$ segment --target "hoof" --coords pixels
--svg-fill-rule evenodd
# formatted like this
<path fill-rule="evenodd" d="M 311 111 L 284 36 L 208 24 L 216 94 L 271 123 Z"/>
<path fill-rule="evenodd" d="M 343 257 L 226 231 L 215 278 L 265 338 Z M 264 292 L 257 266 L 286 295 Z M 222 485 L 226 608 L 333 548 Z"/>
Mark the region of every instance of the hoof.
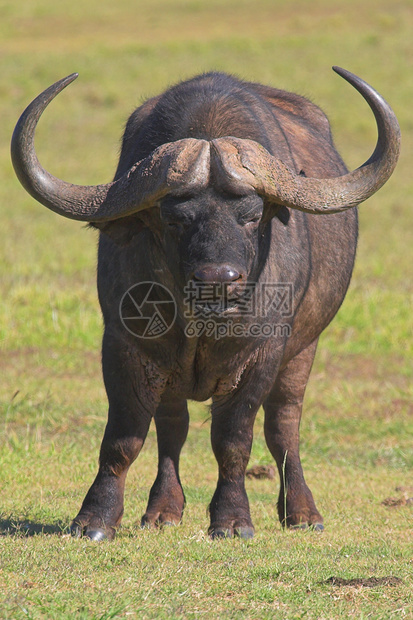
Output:
<path fill-rule="evenodd" d="M 166 521 L 157 523 L 157 524 L 158 527 L 163 529 L 164 528 L 175 527 L 177 524 L 171 521 Z"/>
<path fill-rule="evenodd" d="M 214 528 L 216 529 L 212 529 L 209 531 L 209 535 L 212 540 L 219 539 L 232 538 L 232 534 L 230 530 L 225 528 Z"/>
<path fill-rule="evenodd" d="M 309 527 L 308 523 L 299 523 L 301 524 L 290 525 L 289 524 L 288 529 L 295 531 L 301 530 L 305 530 L 309 529 Z"/>
<path fill-rule="evenodd" d="M 250 526 L 242 526 L 234 528 L 234 535 L 240 538 L 245 540 L 252 539 L 254 536 L 254 528 Z"/>
<path fill-rule="evenodd" d="M 151 527 L 151 523 L 144 518 L 141 519 L 140 528 L 143 529 L 150 529 Z"/>
<path fill-rule="evenodd" d="M 108 535 L 107 531 L 102 529 L 89 530 L 87 529 L 83 536 L 84 538 L 88 538 L 93 541 L 99 542 L 105 540 L 110 540 L 114 538 L 114 533 L 111 539 Z"/>
<path fill-rule="evenodd" d="M 288 529 L 293 530 L 309 530 L 314 531 L 321 532 L 325 529 L 322 523 L 318 523 L 310 524 L 306 523 L 302 523 L 300 524 L 294 525 L 290 525 Z"/>
<path fill-rule="evenodd" d="M 80 525 L 76 523 L 72 523 L 70 527 L 70 535 L 75 538 L 81 538 L 83 535 L 83 529 Z"/>
<path fill-rule="evenodd" d="M 99 542 L 105 540 L 112 540 L 115 536 L 115 531 L 112 527 L 109 530 L 101 528 L 90 529 L 86 527 L 83 527 L 77 523 L 72 523 L 70 529 L 70 533 L 72 537 L 77 538 L 87 538 L 94 541 Z"/>
<path fill-rule="evenodd" d="M 168 520 L 164 521 L 160 521 L 159 519 L 154 522 L 148 520 L 145 516 L 143 517 L 142 517 L 140 525 L 141 529 L 149 529 L 154 526 L 157 528 L 161 529 L 170 527 L 174 527 L 180 523 Z"/>

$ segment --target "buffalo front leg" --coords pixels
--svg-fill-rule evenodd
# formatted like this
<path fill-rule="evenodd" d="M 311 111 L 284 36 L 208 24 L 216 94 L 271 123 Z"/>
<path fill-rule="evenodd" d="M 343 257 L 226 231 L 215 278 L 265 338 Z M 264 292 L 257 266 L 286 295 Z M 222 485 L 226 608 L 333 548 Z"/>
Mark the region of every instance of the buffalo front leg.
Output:
<path fill-rule="evenodd" d="M 276 461 L 281 481 L 278 508 L 279 519 L 284 526 L 302 528 L 311 527 L 318 530 L 323 530 L 323 519 L 315 505 L 312 494 L 304 479 L 299 453 L 299 430 L 304 394 L 311 369 L 317 345 L 316 341 L 290 361 L 279 373 L 272 391 L 264 403 L 265 417 L 265 436 L 268 447 Z"/>
<path fill-rule="evenodd" d="M 189 420 L 186 400 L 174 403 L 160 404 L 155 415 L 155 421 L 157 433 L 158 451 L 158 472 L 157 477 L 151 489 L 147 508 L 141 522 L 141 527 L 149 527 L 153 525 L 161 526 L 178 524 L 181 520 L 185 504 L 185 498 L 179 476 L 179 459 L 181 450 L 187 436 Z"/>
<path fill-rule="evenodd" d="M 129 467 L 138 455 L 144 443 L 152 417 L 158 403 L 154 400 L 156 395 L 148 390 L 141 364 L 132 351 L 105 336 L 103 341 L 102 360 L 104 380 L 109 402 L 108 420 L 100 450 L 98 473 L 83 502 L 81 509 L 71 525 L 71 534 L 76 537 L 85 536 L 93 540 L 112 539 L 123 515 L 124 490 L 126 477 Z"/>
<path fill-rule="evenodd" d="M 236 536 L 243 538 L 252 538 L 254 534 L 254 529 L 251 519 L 248 499 L 245 487 L 245 473 L 250 455 L 252 443 L 254 422 L 260 403 L 253 395 L 248 396 L 248 389 L 239 389 L 233 398 L 215 400 L 212 407 L 211 441 L 213 449 L 219 468 L 219 473 L 217 487 L 209 506 L 210 516 L 210 522 L 209 533 L 212 538 L 220 538 Z M 255 390 L 250 385 L 250 393 Z"/>

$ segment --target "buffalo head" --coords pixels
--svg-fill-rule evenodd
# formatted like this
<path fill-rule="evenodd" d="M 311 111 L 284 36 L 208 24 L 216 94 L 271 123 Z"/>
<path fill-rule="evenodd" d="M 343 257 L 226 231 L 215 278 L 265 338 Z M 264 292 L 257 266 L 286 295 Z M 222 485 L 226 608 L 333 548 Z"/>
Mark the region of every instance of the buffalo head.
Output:
<path fill-rule="evenodd" d="M 102 228 L 108 223 L 153 207 L 160 207 L 160 220 L 168 257 L 176 263 L 183 283 L 189 280 L 225 283 L 235 294 L 241 291 L 247 279 L 252 275 L 256 261 L 259 230 L 269 212 L 279 211 L 288 217 L 286 207 L 314 214 L 336 213 L 354 207 L 376 192 L 390 176 L 397 161 L 399 150 L 399 130 L 397 121 L 390 107 L 378 93 L 361 79 L 342 69 L 334 69 L 361 93 L 375 114 L 379 134 L 376 148 L 369 160 L 356 170 L 337 178 L 319 179 L 297 175 L 255 140 L 227 137 L 210 140 L 187 138 L 160 145 L 149 156 L 137 162 L 122 176 L 111 183 L 95 186 L 78 186 L 57 179 L 41 167 L 34 149 L 34 134 L 37 123 L 43 111 L 56 95 L 76 78 L 74 74 L 56 83 L 41 94 L 29 105 L 17 124 L 12 141 L 12 160 L 19 179 L 29 193 L 48 208 L 69 218 L 90 222 Z"/>
<path fill-rule="evenodd" d="M 187 138 L 160 145 L 146 158 L 136 163 L 115 182 L 94 186 L 78 186 L 59 180 L 43 169 L 37 158 L 34 147 L 34 134 L 38 120 L 49 103 L 68 85 L 76 79 L 77 73 L 62 79 L 47 89 L 30 104 L 19 119 L 12 138 L 11 151 L 14 168 L 21 183 L 34 198 L 52 210 L 68 218 L 97 223 L 110 221 L 133 214 L 153 206 L 168 195 L 178 198 L 196 194 L 208 186 L 211 173 L 218 177 L 222 189 L 234 196 L 244 196 L 254 192 L 267 201 L 309 213 L 335 213 L 354 207 L 375 193 L 390 177 L 397 162 L 399 151 L 399 128 L 397 120 L 389 105 L 370 85 L 348 71 L 335 67 L 335 71 L 356 88 L 366 100 L 375 115 L 378 128 L 378 141 L 372 156 L 357 170 L 333 179 L 306 178 L 293 172 L 280 160 L 275 158 L 262 146 L 255 141 L 229 137 L 209 141 L 192 138 Z"/>

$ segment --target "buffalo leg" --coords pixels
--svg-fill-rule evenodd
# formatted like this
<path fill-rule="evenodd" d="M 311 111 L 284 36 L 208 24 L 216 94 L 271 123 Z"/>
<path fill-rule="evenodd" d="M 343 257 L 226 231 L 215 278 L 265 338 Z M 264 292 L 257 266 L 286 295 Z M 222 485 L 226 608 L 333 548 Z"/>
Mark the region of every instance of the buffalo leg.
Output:
<path fill-rule="evenodd" d="M 150 399 L 143 400 L 140 394 L 149 394 L 139 363 L 129 351 L 122 351 L 116 342 L 109 342 L 109 338 L 104 338 L 102 356 L 104 379 L 109 402 L 108 420 L 101 446 L 98 473 L 83 502 L 81 509 L 71 525 L 72 536 L 85 536 L 94 540 L 112 539 L 123 515 L 124 486 L 128 469 L 139 453 L 145 440 L 153 414 L 159 401 L 155 403 Z"/>
<path fill-rule="evenodd" d="M 185 499 L 179 476 L 179 459 L 181 450 L 187 436 L 189 419 L 186 400 L 175 403 L 159 405 L 155 415 L 155 422 L 157 431 L 158 451 L 158 472 L 157 477 L 151 489 L 146 511 L 142 518 L 141 526 L 178 524 L 181 520 L 185 504 Z"/>
<path fill-rule="evenodd" d="M 245 471 L 249 460 L 253 436 L 253 427 L 256 414 L 260 404 L 252 395 L 248 396 L 245 385 L 235 396 L 229 399 L 220 399 L 213 402 L 212 411 L 211 440 L 214 453 L 218 463 L 219 473 L 217 487 L 209 506 L 210 516 L 210 522 L 209 533 L 212 538 L 217 538 L 237 536 L 244 538 L 251 538 L 255 532 L 251 519 L 248 499 L 245 488 Z M 250 393 L 255 390 L 249 385 Z"/>
<path fill-rule="evenodd" d="M 323 520 L 315 505 L 312 494 L 305 482 L 299 455 L 299 430 L 304 394 L 311 369 L 317 345 L 316 341 L 290 361 L 283 370 L 279 373 L 274 386 L 268 398 L 264 401 L 265 417 L 265 435 L 267 444 L 276 461 L 281 481 L 278 508 L 279 519 L 284 526 L 304 528 L 310 526 L 319 530 L 323 529 Z"/>

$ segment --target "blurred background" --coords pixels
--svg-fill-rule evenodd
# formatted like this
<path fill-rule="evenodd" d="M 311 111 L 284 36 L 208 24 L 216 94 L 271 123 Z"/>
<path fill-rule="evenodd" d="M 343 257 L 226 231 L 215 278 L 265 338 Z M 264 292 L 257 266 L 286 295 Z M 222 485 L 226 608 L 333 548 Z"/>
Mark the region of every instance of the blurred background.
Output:
<path fill-rule="evenodd" d="M 254 601 L 283 595 L 286 601 L 298 591 L 301 606 L 310 602 L 310 576 L 327 579 L 339 567 L 354 577 L 354 557 L 365 559 L 364 575 L 373 564 L 391 575 L 394 557 L 404 557 L 396 547 L 410 536 L 407 524 L 410 512 L 389 512 L 379 502 L 401 484 L 411 484 L 413 416 L 412 320 L 413 206 L 413 0 L 0 0 L 0 478 L 2 518 L 0 532 L 59 533 L 75 514 L 94 474 L 107 408 L 100 367 L 101 319 L 95 284 L 97 233 L 76 222 L 61 218 L 34 201 L 19 184 L 10 164 L 9 145 L 14 125 L 27 104 L 53 82 L 75 71 L 80 77 L 52 102 L 39 123 L 35 144 L 41 163 L 54 174 L 72 183 L 93 184 L 110 181 L 115 171 L 124 124 L 135 106 L 178 81 L 204 71 L 219 70 L 309 97 L 328 114 L 337 147 L 350 169 L 359 166 L 372 154 L 376 141 L 375 119 L 362 98 L 330 68 L 334 65 L 345 67 L 371 84 L 389 101 L 398 116 L 402 132 L 402 155 L 394 175 L 378 194 L 360 206 L 360 241 L 353 280 L 342 309 L 322 337 L 306 396 L 301 448 L 307 478 L 329 525 L 322 540 L 274 537 L 277 486 L 258 481 L 248 482 L 259 546 L 248 549 L 267 580 L 267 556 L 277 557 L 279 544 L 284 545 L 288 565 L 273 591 L 258 592 L 261 581 L 248 579 L 252 562 L 229 559 L 230 591 L 241 589 L 248 602 L 248 615 Z M 29 617 L 69 617 L 99 593 L 93 614 L 101 614 L 101 601 L 114 589 L 123 601 L 130 572 L 113 585 L 113 565 L 102 562 L 98 551 L 90 549 L 82 564 L 77 549 L 62 538 L 32 541 L 54 556 L 46 562 L 39 553 L 37 573 L 25 542 L 2 536 L 7 555 L 9 588 L 10 618 L 22 617 L 21 589 L 14 574 L 16 560 L 30 584 L 23 595 L 42 602 L 44 614 Z M 216 467 L 209 443 L 208 411 L 204 405 L 191 403 L 191 431 L 183 453 L 182 477 L 188 502 L 183 528 L 175 536 L 192 541 L 207 525 L 205 513 L 216 479 Z M 147 574 L 147 556 L 139 554 L 134 526 L 143 512 L 156 469 L 156 440 L 152 429 L 137 467 L 129 473 L 123 544 L 137 550 L 133 560 L 150 583 L 153 606 L 170 601 L 178 611 L 184 599 L 171 592 L 158 559 L 165 551 L 161 537 L 150 539 L 155 551 L 150 568 L 159 578 L 160 587 Z M 197 592 L 208 566 L 217 588 L 205 595 L 213 606 L 222 592 L 221 605 L 232 605 L 216 568 L 232 547 L 210 550 L 219 564 L 199 562 L 194 550 L 183 573 L 198 576 L 188 597 L 188 610 L 198 605 Z M 261 413 L 258 417 L 251 464 L 272 462 L 263 438 Z M 89 587 L 89 560 L 96 553 L 96 570 L 107 571 Z M 76 597 L 72 597 L 72 575 L 81 564 L 84 573 Z M 49 611 L 52 597 L 68 601 L 62 616 Z M 319 598 L 331 605 L 329 612 L 316 611 L 312 617 L 335 617 L 336 598 Z M 343 598 L 343 619 L 358 611 L 351 598 Z M 127 595 L 134 601 L 141 591 L 132 581 Z M 376 616 L 375 590 L 365 616 Z M 166 570 L 179 579 L 180 564 Z M 63 573 L 61 558 L 74 554 Z M 401 611 L 395 588 L 393 613 Z M 400 562 L 400 576 L 412 560 Z M 348 547 L 342 547 L 345 531 L 349 537 Z"/>
<path fill-rule="evenodd" d="M 337 147 L 350 168 L 359 166 L 372 152 L 376 138 L 374 118 L 358 94 L 330 70 L 333 63 L 348 69 L 372 84 L 392 105 L 400 121 L 403 138 L 402 157 L 394 176 L 380 193 L 361 207 L 361 240 L 353 292 L 354 305 L 347 305 L 348 320 L 342 315 L 334 345 L 347 351 L 384 352 L 389 349 L 403 356 L 409 345 L 407 297 L 411 295 L 412 221 L 411 195 L 413 66 L 413 6 L 411 0 L 343 0 L 339 1 L 235 0 L 171 0 L 133 1 L 25 0 L 16 3 L 3 0 L 0 5 L 0 102 L 2 119 L 0 149 L 0 207 L 2 215 L 2 237 L 0 260 L 2 279 L 0 345 L 7 351 L 64 344 L 94 350 L 100 327 L 94 290 L 95 236 L 79 224 L 61 219 L 36 203 L 20 188 L 9 162 L 9 140 L 18 115 L 34 96 L 58 79 L 77 70 L 81 77 L 50 106 L 39 126 L 36 144 L 41 162 L 53 173 L 75 183 L 108 182 L 114 174 L 123 126 L 130 112 L 142 101 L 178 81 L 203 71 L 219 70 L 305 95 L 324 109 L 331 121 Z M 354 286 L 361 288 L 355 297 Z"/>
<path fill-rule="evenodd" d="M 372 410 L 397 408 L 411 412 L 413 210 L 411 205 L 413 148 L 413 6 L 411 0 L 312 0 L 226 0 L 151 0 L 119 0 L 115 3 L 104 0 L 21 0 L 17 2 L 0 0 L 0 176 L 1 243 L 0 248 L 0 337 L 2 377 L 0 395 L 8 412 L 12 403 L 25 421 L 30 413 L 37 419 L 40 410 L 69 405 L 76 394 L 75 412 L 90 407 L 99 410 L 99 419 L 104 420 L 106 404 L 100 374 L 100 344 L 102 325 L 95 287 L 96 233 L 75 222 L 63 219 L 35 202 L 20 186 L 10 164 L 9 143 L 14 125 L 25 106 L 40 92 L 59 78 L 77 71 L 80 77 L 47 109 L 36 133 L 36 147 L 42 164 L 54 174 L 74 183 L 91 184 L 110 181 L 115 171 L 121 137 L 127 117 L 138 104 L 175 83 L 202 71 L 219 70 L 305 95 L 322 107 L 330 119 L 337 147 L 350 168 L 358 167 L 372 152 L 377 138 L 374 117 L 361 97 L 330 69 L 335 64 L 348 69 L 369 82 L 393 105 L 402 129 L 402 156 L 393 177 L 379 193 L 360 207 L 360 240 L 356 268 L 348 296 L 340 312 L 321 339 L 315 373 L 320 381 L 339 381 L 328 393 L 333 402 L 328 407 L 343 403 L 349 408 L 349 391 L 357 400 L 368 392 Z"/>
<path fill-rule="evenodd" d="M 336 319 L 322 337 L 315 372 L 319 379 L 340 381 L 329 394 L 335 403 L 348 402 L 348 390 L 358 399 L 357 381 L 361 376 L 360 393 L 371 390 L 372 408 L 411 407 L 412 302 L 413 214 L 411 202 L 413 149 L 413 6 L 411 0 L 316 0 L 309 2 L 302 0 L 208 0 L 119 0 L 115 3 L 104 0 L 22 0 L 18 2 L 0 1 L 0 178 L 1 241 L 0 248 L 0 341 L 3 378 L 0 393 L 6 408 L 12 403 L 26 420 L 30 410 L 38 417 L 38 407 L 68 404 L 77 392 L 83 407 L 96 406 L 104 419 L 105 401 L 100 374 L 99 352 L 102 324 L 95 291 L 96 233 L 78 223 L 61 218 L 35 202 L 18 183 L 9 160 L 9 143 L 13 127 L 24 107 L 43 89 L 67 74 L 77 71 L 81 77 L 54 101 L 41 120 L 36 137 L 37 152 L 43 165 L 57 176 L 74 183 L 91 184 L 110 181 L 115 171 L 123 127 L 129 114 L 140 102 L 173 84 L 202 71 L 220 70 L 304 95 L 322 107 L 331 120 L 336 145 L 350 168 L 358 167 L 372 152 L 377 138 L 374 117 L 361 97 L 330 69 L 333 64 L 347 68 L 373 85 L 393 105 L 402 129 L 402 155 L 396 171 L 383 190 L 360 207 L 360 240 L 356 269 L 348 296 Z"/>
<path fill-rule="evenodd" d="M 350 168 L 359 166 L 372 152 L 376 138 L 375 120 L 360 96 L 330 69 L 333 64 L 349 69 L 373 85 L 392 105 L 402 126 L 403 148 L 400 163 L 390 182 L 361 208 L 361 234 L 359 255 L 350 298 L 328 338 L 334 351 L 397 354 L 411 353 L 408 299 L 412 290 L 411 264 L 413 242 L 411 196 L 413 67 L 413 6 L 411 0 L 316 0 L 312 2 L 301 0 L 211 0 L 207 3 L 200 0 L 119 0 L 115 3 L 104 0 L 22 0 L 18 2 L 0 1 L 0 101 L 2 122 L 0 129 L 0 199 L 2 238 L 0 252 L 1 285 L 0 344 L 4 351 L 33 353 L 32 349 L 60 346 L 95 350 L 99 343 L 100 322 L 94 287 L 96 237 L 77 223 L 63 220 L 36 203 L 20 187 L 9 163 L 9 143 L 12 129 L 21 111 L 36 94 L 58 79 L 77 70 L 81 76 L 48 109 L 38 128 L 36 145 L 42 164 L 56 175 L 75 183 L 107 182 L 114 174 L 124 122 L 136 105 L 174 83 L 202 71 L 219 70 L 305 95 L 324 109 L 331 121 L 337 147 Z"/>

